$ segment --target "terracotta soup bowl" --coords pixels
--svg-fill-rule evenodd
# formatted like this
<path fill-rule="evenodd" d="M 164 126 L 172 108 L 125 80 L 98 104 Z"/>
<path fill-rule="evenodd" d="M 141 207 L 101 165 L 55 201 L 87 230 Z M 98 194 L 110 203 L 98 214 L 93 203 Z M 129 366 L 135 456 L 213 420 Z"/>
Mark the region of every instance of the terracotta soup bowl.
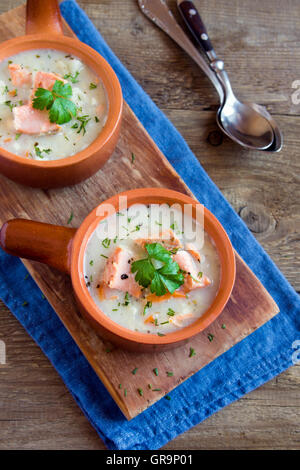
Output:
<path fill-rule="evenodd" d="M 100 222 L 106 218 L 108 213 L 100 214 L 104 204 L 110 204 L 114 211 L 119 212 L 119 196 L 127 196 L 127 207 L 137 204 L 178 204 L 182 207 L 186 204 L 192 205 L 192 217 L 195 218 L 196 209 L 200 206 L 196 200 L 181 193 L 166 189 L 151 188 L 128 191 L 115 196 L 102 203 L 89 214 L 78 229 L 62 227 L 21 219 L 13 219 L 4 224 L 0 233 L 0 245 L 7 252 L 13 255 L 45 263 L 71 275 L 72 283 L 78 306 L 82 314 L 87 318 L 99 335 L 125 349 L 141 351 L 149 351 L 169 349 L 180 345 L 203 330 L 215 320 L 224 308 L 230 296 L 235 280 L 235 255 L 229 239 L 224 229 L 211 212 L 204 208 L 204 229 L 213 240 L 219 256 L 221 270 L 219 290 L 211 305 L 204 314 L 193 323 L 179 330 L 160 336 L 153 334 L 136 332 L 119 325 L 107 316 L 94 302 L 86 285 L 86 280 L 84 276 L 84 255 L 89 238 Z"/>
<path fill-rule="evenodd" d="M 57 0 L 27 0 L 26 35 L 8 40 L 0 45 L 0 61 L 27 50 L 46 49 L 52 49 L 76 56 L 96 74 L 102 82 L 106 93 L 108 104 L 108 114 L 106 123 L 98 136 L 88 147 L 72 156 L 52 161 L 37 161 L 18 156 L 0 147 L 0 173 L 19 183 L 34 187 L 49 188 L 73 185 L 91 176 L 101 168 L 111 155 L 116 145 L 120 129 L 123 103 L 121 87 L 115 74 L 110 66 L 95 50 L 74 38 L 63 36 L 62 23 Z"/>

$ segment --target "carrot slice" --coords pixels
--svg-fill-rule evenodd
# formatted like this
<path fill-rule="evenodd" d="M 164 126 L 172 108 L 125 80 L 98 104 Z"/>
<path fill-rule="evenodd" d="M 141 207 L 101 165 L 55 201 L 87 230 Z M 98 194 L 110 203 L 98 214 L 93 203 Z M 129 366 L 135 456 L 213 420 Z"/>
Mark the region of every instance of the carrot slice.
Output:
<path fill-rule="evenodd" d="M 106 299 L 104 288 L 104 285 L 102 284 L 100 284 L 98 291 L 99 297 L 101 301 Z"/>
<path fill-rule="evenodd" d="M 144 323 L 153 323 L 154 325 L 155 321 L 153 315 L 151 315 L 147 317 L 144 321 Z"/>
<path fill-rule="evenodd" d="M 146 299 L 147 301 L 156 302 L 161 302 L 167 300 L 168 300 L 173 297 L 174 298 L 185 298 L 186 296 L 186 294 L 182 292 L 175 291 L 173 294 L 169 293 L 167 293 L 161 296 L 157 296 L 156 294 L 152 294 L 148 295 Z"/>

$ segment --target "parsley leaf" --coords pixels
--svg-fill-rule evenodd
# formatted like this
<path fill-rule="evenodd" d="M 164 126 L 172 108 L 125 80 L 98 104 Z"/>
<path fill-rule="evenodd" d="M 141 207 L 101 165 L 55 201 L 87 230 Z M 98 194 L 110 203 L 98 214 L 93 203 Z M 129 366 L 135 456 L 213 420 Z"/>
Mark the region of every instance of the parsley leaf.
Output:
<path fill-rule="evenodd" d="M 70 84 L 64 83 L 60 80 L 56 80 L 53 87 L 52 91 L 42 88 L 38 88 L 35 93 L 35 97 L 33 100 L 33 108 L 41 110 L 45 109 L 49 110 L 49 118 L 50 122 L 54 122 L 58 124 L 63 124 L 68 122 L 76 115 L 77 109 L 74 103 L 68 98 L 72 96 L 72 88 Z"/>
<path fill-rule="evenodd" d="M 150 287 L 150 291 L 158 296 L 161 296 L 168 292 L 172 293 L 183 284 L 184 278 L 179 268 L 179 266 L 172 258 L 170 253 L 159 243 L 145 244 L 148 255 L 146 259 L 139 260 L 132 263 L 131 269 L 132 273 L 136 272 L 135 279 L 138 283 L 144 287 Z M 163 264 L 158 267 L 155 261 L 157 261 Z"/>

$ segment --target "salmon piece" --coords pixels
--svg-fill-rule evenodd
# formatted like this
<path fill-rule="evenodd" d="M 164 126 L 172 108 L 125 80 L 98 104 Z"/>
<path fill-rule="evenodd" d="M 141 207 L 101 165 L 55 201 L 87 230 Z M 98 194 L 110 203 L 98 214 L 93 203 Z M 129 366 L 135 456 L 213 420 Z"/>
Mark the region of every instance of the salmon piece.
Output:
<path fill-rule="evenodd" d="M 14 124 L 15 130 L 22 133 L 31 135 L 38 134 L 43 134 L 57 132 L 61 127 L 55 123 L 50 123 L 47 112 L 32 108 L 29 104 L 26 105 L 18 106 L 13 108 Z"/>
<path fill-rule="evenodd" d="M 170 323 L 171 323 L 178 327 L 182 327 L 185 321 L 194 317 L 195 316 L 191 313 L 187 313 L 185 314 L 177 314 L 176 316 L 172 317 L 169 319 Z"/>
<path fill-rule="evenodd" d="M 14 86 L 18 87 L 26 85 L 31 86 L 32 84 L 32 74 L 27 69 L 23 68 L 18 64 L 12 64 L 8 65 L 10 75 L 12 82 Z"/>
<path fill-rule="evenodd" d="M 127 292 L 133 296 L 139 298 L 141 295 L 141 287 L 135 280 L 134 275 L 131 271 L 131 265 L 129 261 L 132 257 L 131 253 L 120 247 L 117 247 L 113 254 L 107 261 L 104 269 L 103 278 L 103 283 L 110 288 L 119 290 L 125 292 Z"/>
<path fill-rule="evenodd" d="M 148 244 L 155 243 L 159 243 L 163 245 L 166 249 L 173 248 L 179 248 L 183 247 L 179 239 L 177 238 L 172 229 L 168 229 L 164 231 L 160 234 L 159 238 L 148 238 L 136 239 L 133 241 L 143 248 L 145 248 L 145 245 Z"/>
<path fill-rule="evenodd" d="M 43 88 L 51 91 L 54 85 L 56 80 L 62 81 L 63 83 L 67 83 L 67 81 L 57 74 L 56 74 L 49 72 L 38 71 L 35 76 L 33 94 L 33 96 L 37 88 Z"/>
<path fill-rule="evenodd" d="M 199 251 L 197 251 L 196 247 L 192 244 L 191 243 L 187 243 L 185 247 L 185 248 L 193 257 L 196 261 L 200 262 L 201 260 Z"/>
<path fill-rule="evenodd" d="M 173 256 L 173 260 L 177 262 L 181 270 L 182 270 L 186 273 L 184 274 L 185 280 L 183 286 L 182 286 L 185 292 L 188 292 L 195 289 L 205 287 L 211 284 L 211 280 L 206 276 L 203 273 L 201 277 L 198 276 L 199 272 L 197 268 L 191 255 L 187 251 L 181 250 Z"/>

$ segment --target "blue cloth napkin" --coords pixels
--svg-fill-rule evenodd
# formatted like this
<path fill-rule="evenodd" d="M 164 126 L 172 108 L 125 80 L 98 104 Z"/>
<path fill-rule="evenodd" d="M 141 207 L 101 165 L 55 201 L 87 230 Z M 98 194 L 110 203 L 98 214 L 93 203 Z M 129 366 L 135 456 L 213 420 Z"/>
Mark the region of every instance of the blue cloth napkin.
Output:
<path fill-rule="evenodd" d="M 95 49 L 108 60 L 119 77 L 125 98 L 156 143 L 199 200 L 216 215 L 226 229 L 236 249 L 259 278 L 280 307 L 280 314 L 171 392 L 171 400 L 162 399 L 139 416 L 128 422 L 124 417 L 46 300 L 42 300 L 42 295 L 32 278 L 26 276 L 26 271 L 20 260 L 0 252 L 0 296 L 41 348 L 61 376 L 77 403 L 110 449 L 156 449 L 230 403 L 274 377 L 292 364 L 293 342 L 300 338 L 300 302 L 298 296 L 260 246 L 205 172 L 181 136 L 135 81 L 113 53 L 85 14 L 73 0 L 65 0 L 61 6 L 63 16 L 80 39 Z M 23 306 L 24 301 L 30 302 L 27 306 Z"/>

